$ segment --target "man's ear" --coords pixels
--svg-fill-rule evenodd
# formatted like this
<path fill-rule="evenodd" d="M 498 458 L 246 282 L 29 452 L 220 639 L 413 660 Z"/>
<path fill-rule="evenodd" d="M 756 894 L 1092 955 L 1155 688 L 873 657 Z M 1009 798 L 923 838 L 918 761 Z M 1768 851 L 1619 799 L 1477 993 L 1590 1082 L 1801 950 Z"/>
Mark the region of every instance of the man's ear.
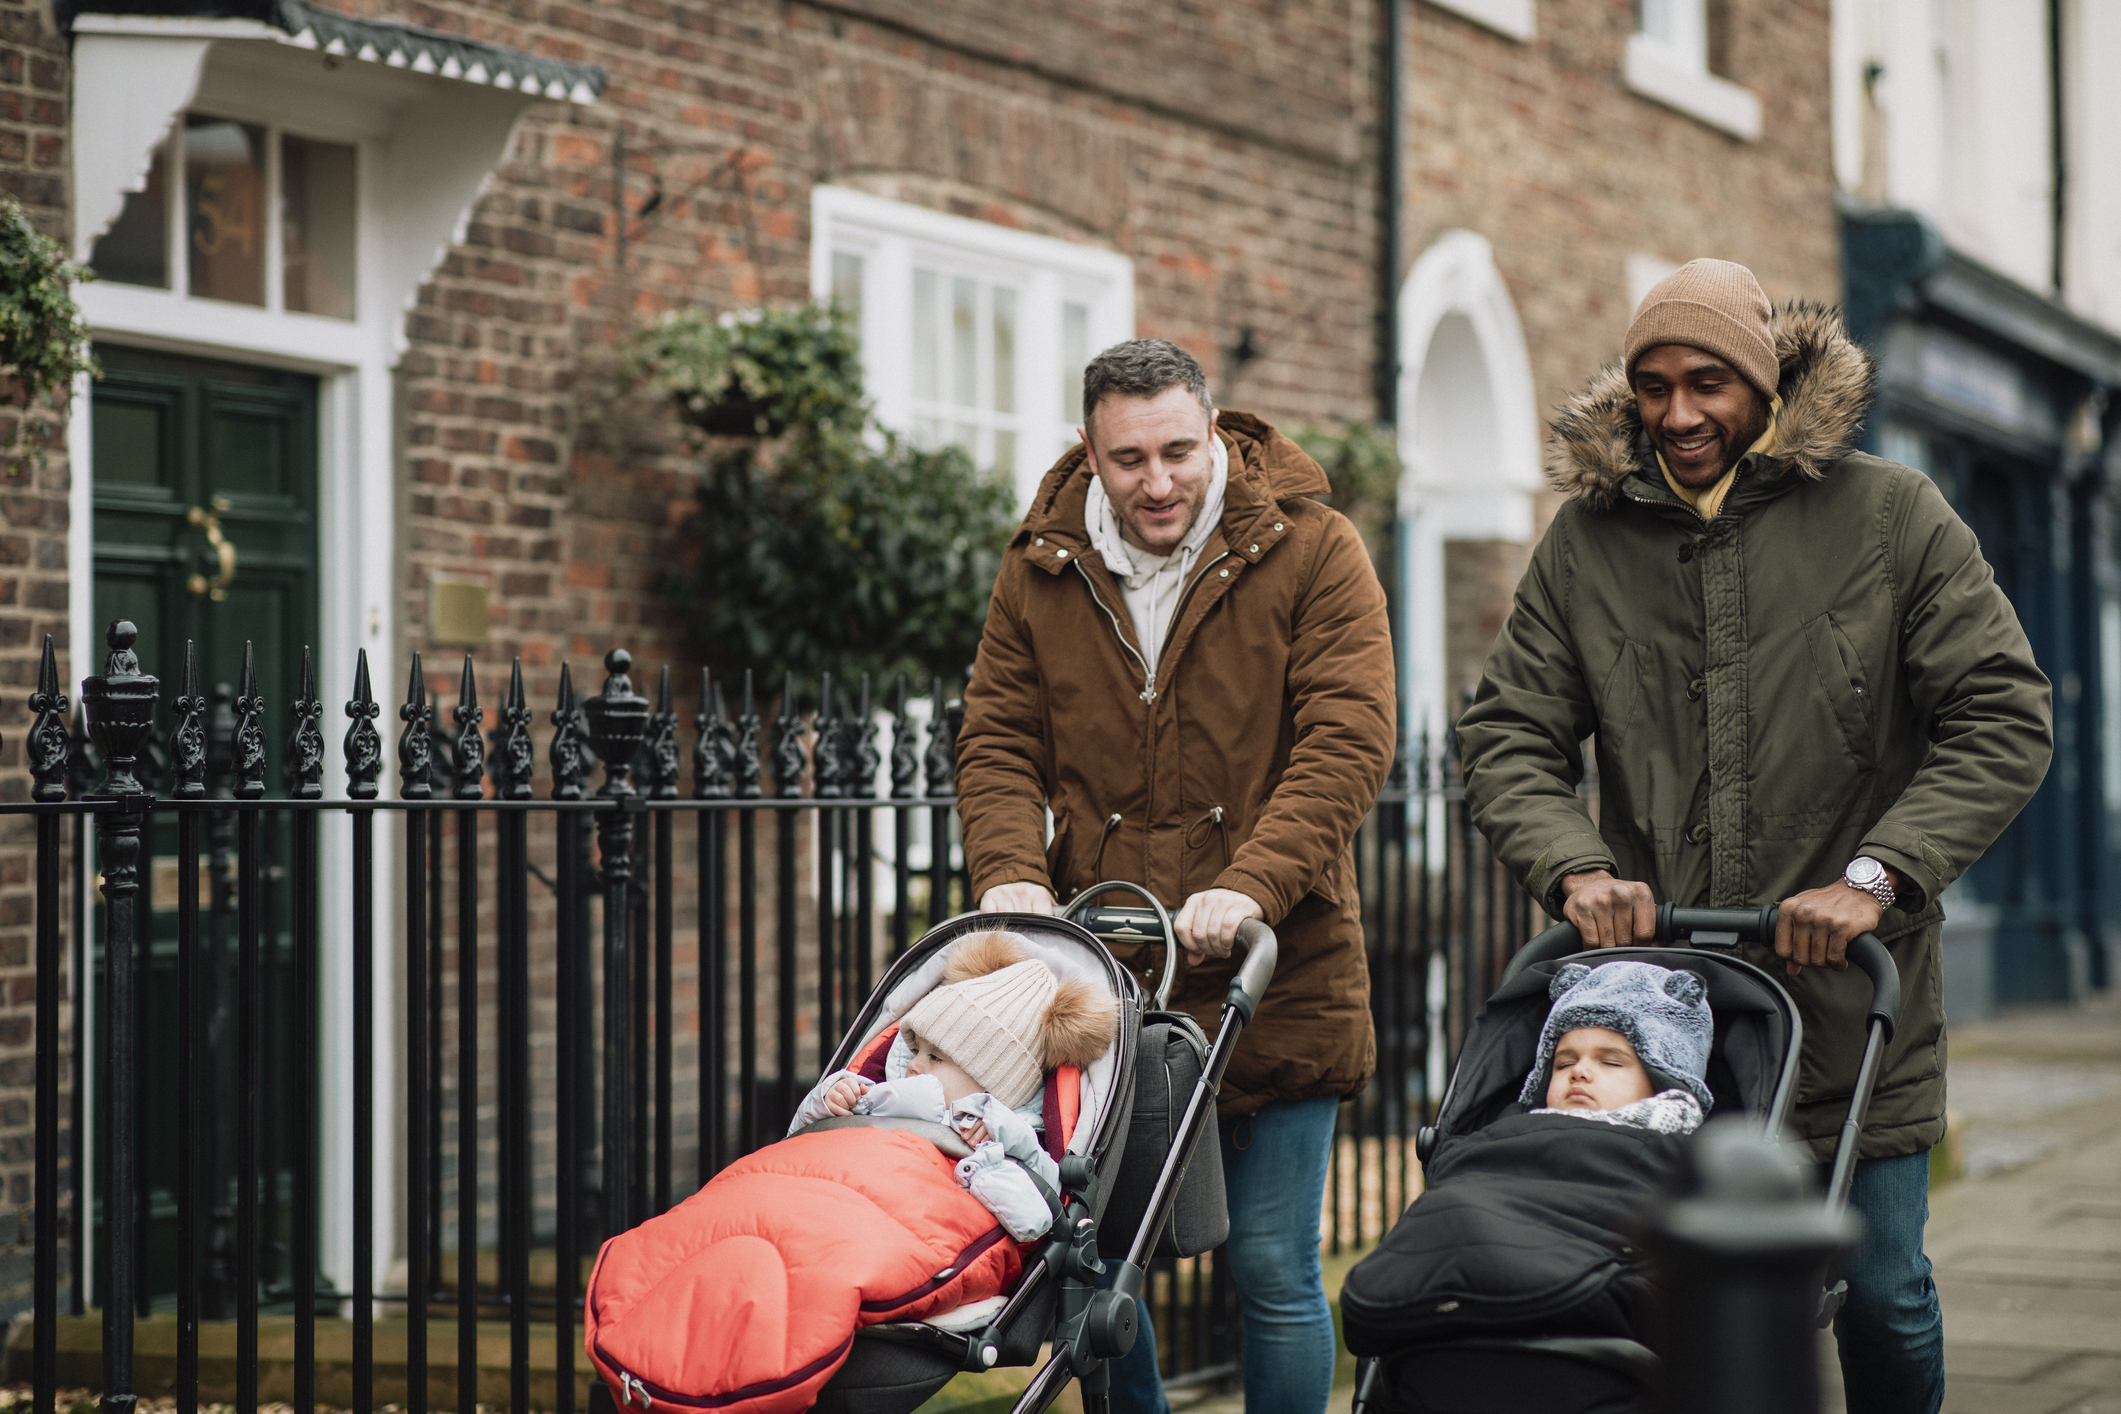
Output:
<path fill-rule="evenodd" d="M 1075 429 L 1085 450 L 1087 463 L 1093 474 L 1098 474 L 1097 460 L 1094 445 L 1087 432 L 1087 426 L 1079 426 Z"/>

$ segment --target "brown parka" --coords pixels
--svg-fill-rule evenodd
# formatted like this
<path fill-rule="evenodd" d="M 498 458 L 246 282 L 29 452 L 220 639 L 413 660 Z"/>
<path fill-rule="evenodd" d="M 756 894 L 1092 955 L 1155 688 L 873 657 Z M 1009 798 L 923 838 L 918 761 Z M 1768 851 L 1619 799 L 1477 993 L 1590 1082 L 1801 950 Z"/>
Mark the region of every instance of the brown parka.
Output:
<path fill-rule="evenodd" d="M 1223 518 L 1188 582 L 1152 682 L 1146 672 L 1120 584 L 1090 547 L 1084 518 L 1091 473 L 1079 446 L 1046 475 L 1003 560 L 970 684 L 957 751 L 957 780 L 972 897 L 1012 881 L 1048 884 L 1062 902 L 1100 879 L 1139 882 L 1175 913 L 1186 897 L 1214 886 L 1256 899 L 1280 941 L 1279 965 L 1262 1006 L 1241 1040 L 1219 1097 L 1222 1117 L 1248 1115 L 1268 1102 L 1356 1092 L 1373 1072 L 1375 1048 L 1351 839 L 1386 777 L 1396 740 L 1395 673 L 1384 596 L 1358 534 L 1344 517 L 1312 498 L 1330 489 L 1323 471 L 1291 441 L 1252 415 L 1224 411 L 1218 425 L 1231 462 Z M 1180 954 L 1172 1002 L 1212 1029 L 1236 962 L 1226 959 L 1187 969 Z M 1147 948 L 1122 959 L 1153 989 L 1162 960 Z"/>

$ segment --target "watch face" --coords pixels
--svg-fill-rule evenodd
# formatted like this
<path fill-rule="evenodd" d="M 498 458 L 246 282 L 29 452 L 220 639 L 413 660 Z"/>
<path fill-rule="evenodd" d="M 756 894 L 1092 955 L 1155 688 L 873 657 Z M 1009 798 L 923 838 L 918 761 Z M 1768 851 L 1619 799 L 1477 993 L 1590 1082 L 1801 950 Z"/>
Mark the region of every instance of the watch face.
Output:
<path fill-rule="evenodd" d="M 1844 877 L 1851 883 L 1860 887 L 1871 884 L 1883 876 L 1884 868 L 1878 861 L 1867 857 L 1857 857 L 1847 866 Z"/>

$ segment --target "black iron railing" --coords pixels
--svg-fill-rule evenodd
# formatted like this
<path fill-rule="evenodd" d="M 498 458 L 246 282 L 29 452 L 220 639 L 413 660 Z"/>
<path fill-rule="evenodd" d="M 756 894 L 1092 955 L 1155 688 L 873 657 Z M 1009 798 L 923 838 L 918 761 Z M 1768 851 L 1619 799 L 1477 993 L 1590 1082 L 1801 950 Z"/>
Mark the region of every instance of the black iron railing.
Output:
<path fill-rule="evenodd" d="M 720 682 L 700 674 L 688 781 L 668 668 L 650 697 L 635 690 L 626 652 L 609 653 L 600 690 L 579 699 L 563 664 L 545 743 L 545 798 L 533 798 L 538 755 L 520 662 L 489 726 L 468 654 L 446 729 L 415 654 L 399 716 L 397 799 L 381 798 L 385 750 L 365 652 L 357 660 L 343 743 L 344 797 L 325 799 L 322 705 L 306 655 L 276 754 L 248 651 L 237 683 L 203 691 L 190 655 L 173 698 L 139 668 L 131 625 L 114 625 L 106 671 L 85 681 L 74 733 L 47 640 L 28 745 L 33 800 L 0 807 L 36 819 L 35 1290 L 30 1376 L 42 1411 L 60 1383 L 100 1386 L 114 1410 L 140 1392 L 256 1408 L 262 1397 L 355 1407 L 573 1409 L 578 1400 L 581 1263 L 605 1237 L 667 1209 L 737 1156 L 774 1139 L 891 956 L 969 903 L 953 834 L 955 706 L 937 683 L 923 713 L 898 683 L 887 714 L 825 680 L 807 718 L 789 680 L 768 723 L 748 675 L 733 713 Z M 1419 1189 L 1411 1144 L 1468 1022 L 1510 951 L 1538 922 L 1473 830 L 1448 760 L 1416 742 L 1357 838 L 1380 1060 L 1377 1081 L 1343 1109 L 1325 1218 L 1332 1252 L 1372 1243 Z M 1149 1287 L 1167 1375 L 1176 1383 L 1226 1375 L 1238 1357 L 1234 1296 L 1213 1255 L 1154 1269 Z M 60 1331 L 61 1292 L 78 1323 L 100 1306 L 96 1369 Z M 396 1157 L 388 1231 L 376 1224 L 378 1146 Z M 340 1183 L 319 1172 L 326 1136 L 352 1158 Z M 345 984 L 322 1014 L 324 964 L 343 955 Z M 480 1324 L 509 1351 L 482 1381 Z M 346 1110 L 325 1106 L 325 1069 L 341 1066 Z M 327 1215 L 347 1234 L 334 1265 L 319 1244 Z M 267 798 L 267 759 L 285 760 L 286 794 Z M 344 893 L 345 912 L 325 916 L 327 886 Z M 346 1042 L 326 1056 L 325 1022 Z M 155 880 L 174 875 L 174 909 Z"/>

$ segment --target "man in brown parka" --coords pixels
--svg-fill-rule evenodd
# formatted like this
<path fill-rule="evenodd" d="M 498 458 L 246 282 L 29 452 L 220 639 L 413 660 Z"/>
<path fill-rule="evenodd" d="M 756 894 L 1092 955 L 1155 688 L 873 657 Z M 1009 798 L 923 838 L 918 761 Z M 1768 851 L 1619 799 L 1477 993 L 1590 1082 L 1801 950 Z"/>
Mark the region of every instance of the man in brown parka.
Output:
<path fill-rule="evenodd" d="M 1232 1227 L 1227 1252 L 1244 1319 L 1246 1408 L 1288 1414 L 1323 1410 L 1333 1376 L 1334 1336 L 1318 1267 L 1318 1223 L 1337 1101 L 1363 1087 L 1375 1065 L 1352 837 L 1386 777 L 1396 738 L 1395 678 L 1384 596 L 1361 540 L 1346 519 L 1313 498 L 1330 489 L 1318 465 L 1257 417 L 1215 410 L 1198 363 L 1166 340 L 1136 340 L 1105 351 L 1085 370 L 1083 441 L 1048 472 L 1003 561 L 966 699 L 956 775 L 972 893 L 987 911 L 1047 911 L 1101 879 L 1138 882 L 1171 909 L 1185 958 L 1123 957 L 1153 988 L 1159 966 L 1178 967 L 1172 1001 L 1212 1029 L 1236 964 L 1229 956 L 1239 921 L 1259 917 L 1277 930 L 1280 962 L 1261 1007 L 1242 1037 L 1219 1096 L 1221 1140 Z M 1116 1409 L 1166 1409 L 1147 1326 L 1112 1375 Z"/>
<path fill-rule="evenodd" d="M 1849 1414 L 1935 1414 L 1944 1392 L 1941 1313 L 1922 1248 L 1930 1148 L 1943 1136 L 1946 1052 L 1940 978 L 1941 894 L 1991 843 L 2041 784 L 2052 748 L 2049 685 L 1973 534 L 1924 474 L 1854 450 L 1874 387 L 1872 363 L 1831 310 L 1796 303 L 1774 311 L 1751 272 L 1727 261 L 1695 260 L 1649 291 L 1628 330 L 1625 367 L 1605 369 L 1554 423 L 1553 481 L 1568 496 L 1534 555 L 1459 733 L 1469 804 L 1495 849 L 1550 912 L 1565 912 L 1591 946 L 1629 945 L 1653 936 L 1655 904 L 1781 907 L 1776 939 L 1741 952 L 1782 977 L 1802 1013 L 1803 1041 L 1795 1102 L 1783 1133 L 1825 1161 L 1848 1109 L 1862 1049 L 1869 982 L 1844 964 L 1847 943 L 1872 930 L 1897 962 L 1904 1001 L 1861 1136 L 1851 1202 L 1866 1220 L 1859 1247 L 1842 1269 L 1849 1295 L 1835 1322 Z M 1595 737 L 1600 796 L 1596 822 L 1578 792 L 1585 740 Z"/>

